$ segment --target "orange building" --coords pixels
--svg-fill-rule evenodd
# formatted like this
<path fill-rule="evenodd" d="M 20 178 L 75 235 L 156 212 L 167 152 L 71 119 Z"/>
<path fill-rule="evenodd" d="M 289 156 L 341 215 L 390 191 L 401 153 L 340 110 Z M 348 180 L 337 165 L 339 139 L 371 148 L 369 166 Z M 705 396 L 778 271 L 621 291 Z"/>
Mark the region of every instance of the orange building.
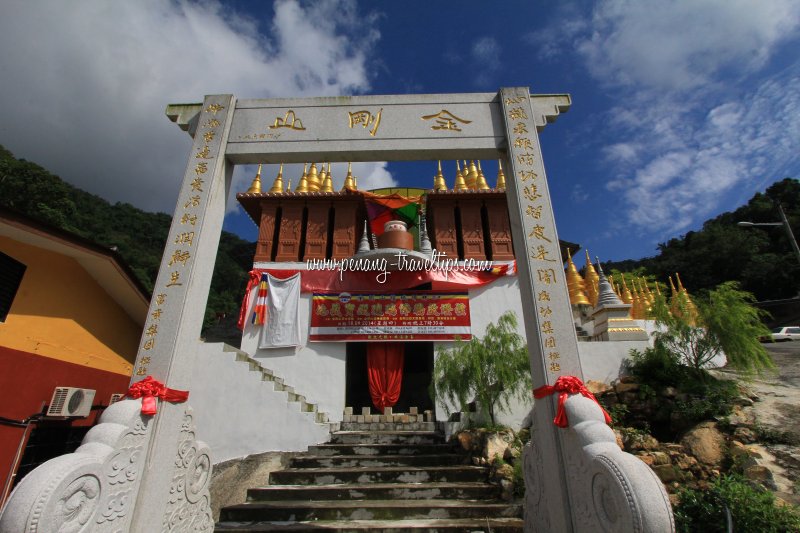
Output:
<path fill-rule="evenodd" d="M 149 295 L 116 252 L 69 233 L 46 226 L 21 215 L 0 208 L 0 503 L 4 500 L 16 479 L 43 461 L 66 452 L 65 447 L 76 446 L 114 394 L 126 392 L 148 307 Z M 78 393 L 70 390 L 59 416 L 51 416 L 59 406 L 51 404 L 57 387 L 87 389 Z M 71 411 L 82 415 L 88 409 L 88 416 L 70 416 Z"/>

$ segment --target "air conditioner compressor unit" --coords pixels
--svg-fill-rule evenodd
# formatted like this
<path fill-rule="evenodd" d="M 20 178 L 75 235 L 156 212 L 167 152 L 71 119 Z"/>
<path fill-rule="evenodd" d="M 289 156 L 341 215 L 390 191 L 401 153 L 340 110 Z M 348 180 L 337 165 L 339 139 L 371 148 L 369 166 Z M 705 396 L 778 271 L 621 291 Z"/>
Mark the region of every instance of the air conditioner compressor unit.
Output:
<path fill-rule="evenodd" d="M 87 417 L 90 413 L 96 391 L 91 389 L 76 388 L 70 387 L 56 387 L 46 414 L 49 417 Z"/>

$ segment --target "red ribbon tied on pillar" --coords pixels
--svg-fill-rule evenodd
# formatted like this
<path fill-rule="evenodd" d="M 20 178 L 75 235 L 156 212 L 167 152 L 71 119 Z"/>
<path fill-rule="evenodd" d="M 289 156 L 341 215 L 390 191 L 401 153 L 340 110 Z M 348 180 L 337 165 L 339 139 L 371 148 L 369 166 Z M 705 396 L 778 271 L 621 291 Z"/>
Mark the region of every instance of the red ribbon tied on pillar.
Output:
<path fill-rule="evenodd" d="M 156 397 L 166 401 L 179 403 L 187 401 L 190 392 L 168 388 L 162 383 L 156 380 L 151 376 L 147 376 L 142 380 L 131 385 L 127 393 L 127 396 L 134 399 L 142 398 L 142 406 L 141 413 L 145 415 L 155 415 L 157 412 L 157 406 Z"/>
<path fill-rule="evenodd" d="M 598 404 L 603 412 L 607 424 L 612 421 L 610 416 L 600 404 L 592 393 L 586 388 L 584 384 L 578 377 L 572 376 L 560 376 L 553 385 L 545 385 L 534 390 L 533 392 L 534 398 L 539 399 L 553 394 L 559 392 L 557 413 L 554 419 L 554 424 L 561 428 L 565 428 L 569 426 L 564 406 L 564 404 L 570 394 L 580 394 Z"/>

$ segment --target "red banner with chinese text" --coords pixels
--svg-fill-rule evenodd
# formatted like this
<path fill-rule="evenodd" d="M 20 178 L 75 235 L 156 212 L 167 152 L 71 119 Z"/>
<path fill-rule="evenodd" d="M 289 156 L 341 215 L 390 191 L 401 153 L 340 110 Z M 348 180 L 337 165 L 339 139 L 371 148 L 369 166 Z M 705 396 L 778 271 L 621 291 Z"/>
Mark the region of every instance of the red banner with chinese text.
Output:
<path fill-rule="evenodd" d="M 469 300 L 467 293 L 448 293 L 408 292 L 385 294 L 343 293 L 314 293 L 312 299 L 309 341 L 418 341 L 471 339 Z"/>

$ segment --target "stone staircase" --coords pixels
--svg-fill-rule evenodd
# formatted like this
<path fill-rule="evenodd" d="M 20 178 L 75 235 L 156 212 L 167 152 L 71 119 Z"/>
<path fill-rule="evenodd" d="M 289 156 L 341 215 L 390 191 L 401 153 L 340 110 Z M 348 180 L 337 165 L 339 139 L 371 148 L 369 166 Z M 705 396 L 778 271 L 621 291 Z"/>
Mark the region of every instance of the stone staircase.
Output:
<path fill-rule="evenodd" d="M 309 414 L 317 424 L 329 424 L 329 414 L 318 410 L 318 405 L 307 401 L 305 396 L 295 391 L 294 387 L 286 384 L 283 378 L 275 374 L 272 370 L 265 367 L 258 361 L 245 352 L 229 345 L 223 345 L 223 352 L 231 352 L 235 353 L 235 361 L 247 364 L 252 372 L 260 373 L 262 381 L 272 383 L 273 390 L 277 392 L 285 392 L 287 395 L 286 401 L 290 403 L 298 403 L 300 411 Z"/>
<path fill-rule="evenodd" d="M 216 532 L 266 532 L 319 530 L 360 531 L 523 531 L 522 505 L 499 500 L 500 488 L 488 482 L 488 467 L 471 465 L 470 458 L 459 449 L 445 442 L 443 434 L 437 431 L 430 415 L 346 415 L 339 431 L 332 432 L 330 443 L 310 447 L 308 452 L 293 458 L 289 469 L 270 473 L 269 486 L 249 489 L 247 503 L 223 508 Z"/>

